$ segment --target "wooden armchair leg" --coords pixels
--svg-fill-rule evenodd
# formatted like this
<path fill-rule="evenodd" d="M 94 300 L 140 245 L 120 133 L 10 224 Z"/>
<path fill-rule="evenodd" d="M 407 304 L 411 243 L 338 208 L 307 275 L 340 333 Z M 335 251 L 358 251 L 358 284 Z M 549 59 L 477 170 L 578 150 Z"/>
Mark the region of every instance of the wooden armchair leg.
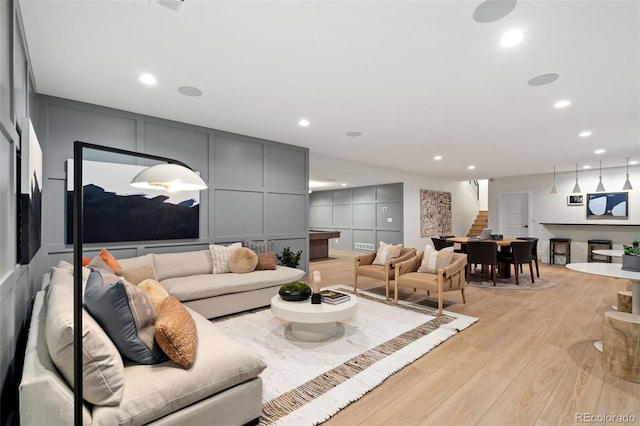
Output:
<path fill-rule="evenodd" d="M 464 289 L 463 287 L 460 291 L 461 291 L 461 292 L 463 303 L 466 303 L 466 301 Z"/>
<path fill-rule="evenodd" d="M 540 277 L 539 272 L 539 266 L 538 261 L 539 260 L 535 259 L 536 275 L 539 278 Z"/>
<path fill-rule="evenodd" d="M 390 282 L 388 278 L 386 280 L 385 292 L 387 302 L 389 299 Z"/>

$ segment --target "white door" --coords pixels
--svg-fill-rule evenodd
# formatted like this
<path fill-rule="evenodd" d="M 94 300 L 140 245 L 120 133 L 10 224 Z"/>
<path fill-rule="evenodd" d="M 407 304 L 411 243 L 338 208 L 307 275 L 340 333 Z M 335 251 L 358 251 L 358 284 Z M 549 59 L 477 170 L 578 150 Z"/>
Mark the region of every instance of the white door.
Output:
<path fill-rule="evenodd" d="M 519 193 L 506 193 L 500 194 L 499 200 L 500 210 L 500 229 L 499 233 L 504 235 L 504 238 L 514 238 L 524 236 L 530 236 L 529 230 L 530 224 L 530 198 L 531 194 L 526 192 Z"/>

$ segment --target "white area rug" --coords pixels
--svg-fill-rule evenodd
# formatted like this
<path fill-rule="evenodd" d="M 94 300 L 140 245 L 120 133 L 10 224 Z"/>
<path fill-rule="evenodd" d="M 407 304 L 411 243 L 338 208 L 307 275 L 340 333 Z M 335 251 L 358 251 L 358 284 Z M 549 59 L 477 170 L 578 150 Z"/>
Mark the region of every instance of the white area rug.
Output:
<path fill-rule="evenodd" d="M 265 360 L 268 367 L 261 375 L 263 382 L 263 413 L 260 424 L 311 425 L 321 423 L 377 386 L 390 376 L 479 319 L 447 312 L 441 317 L 437 317 L 431 309 L 404 302 L 400 307 L 386 302 L 379 296 L 359 291 L 358 302 L 358 314 L 353 318 L 338 325 L 338 333 L 334 338 L 321 342 L 303 342 L 292 337 L 287 323 L 273 317 L 269 309 L 236 316 L 216 322 L 219 327 L 257 353 Z M 349 292 L 348 287 L 334 286 L 334 288 Z"/>

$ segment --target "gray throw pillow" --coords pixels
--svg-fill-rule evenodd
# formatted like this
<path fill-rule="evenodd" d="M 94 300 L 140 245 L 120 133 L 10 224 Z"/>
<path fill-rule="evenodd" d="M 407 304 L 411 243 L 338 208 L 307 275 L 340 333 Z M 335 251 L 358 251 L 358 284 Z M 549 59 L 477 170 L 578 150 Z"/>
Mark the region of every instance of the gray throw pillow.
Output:
<path fill-rule="evenodd" d="M 250 249 L 256 253 L 256 254 L 260 254 L 265 253 L 274 252 L 274 240 L 262 241 L 242 240 L 242 246 Z"/>
<path fill-rule="evenodd" d="M 131 360 L 143 364 L 155 364 L 168 360 L 154 339 L 155 323 L 157 316 L 149 298 L 144 292 L 133 285 L 120 281 L 112 285 L 104 286 L 101 274 L 97 271 L 92 271 L 87 282 L 85 292 L 85 305 L 90 314 L 94 317 L 114 343 L 122 355 Z"/>

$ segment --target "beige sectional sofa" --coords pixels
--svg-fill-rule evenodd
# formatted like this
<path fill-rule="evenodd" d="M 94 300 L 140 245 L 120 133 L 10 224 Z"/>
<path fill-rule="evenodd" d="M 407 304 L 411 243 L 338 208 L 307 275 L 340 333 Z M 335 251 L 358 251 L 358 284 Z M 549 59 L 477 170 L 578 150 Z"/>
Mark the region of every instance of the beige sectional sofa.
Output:
<path fill-rule="evenodd" d="M 262 406 L 262 382 L 259 375 L 266 366 L 261 359 L 211 323 L 208 318 L 268 305 L 281 284 L 302 278 L 304 271 L 279 266 L 275 269 L 239 274 L 211 274 L 212 258 L 208 251 L 186 253 L 152 254 L 129 259 L 117 259 L 122 268 L 133 268 L 151 263 L 158 280 L 166 289 L 186 306 L 194 320 L 198 335 L 197 355 L 192 367 L 185 370 L 170 360 L 152 365 L 137 364 L 123 359 L 99 325 L 86 311 L 83 315 L 83 353 L 84 396 L 83 425 L 139 425 L 146 424 L 169 425 L 240 425 L 258 421 Z M 71 265 L 62 262 L 45 277 L 43 288 L 35 298 L 20 390 L 20 420 L 23 425 L 60 425 L 73 423 L 72 357 L 73 293 L 73 275 Z M 62 327 L 59 335 L 50 335 Z M 57 328 L 52 331 L 54 320 Z"/>
<path fill-rule="evenodd" d="M 301 279 L 306 273 L 302 270 L 277 265 L 275 270 L 257 270 L 247 273 L 228 273 L 214 274 L 211 250 L 199 250 L 199 251 L 163 254 L 151 254 L 129 259 L 117 259 L 123 268 L 130 268 L 152 263 L 157 279 L 170 294 L 174 296 L 186 306 L 199 313 L 206 318 L 213 318 L 269 305 L 271 299 L 278 291 L 281 285 Z"/>

